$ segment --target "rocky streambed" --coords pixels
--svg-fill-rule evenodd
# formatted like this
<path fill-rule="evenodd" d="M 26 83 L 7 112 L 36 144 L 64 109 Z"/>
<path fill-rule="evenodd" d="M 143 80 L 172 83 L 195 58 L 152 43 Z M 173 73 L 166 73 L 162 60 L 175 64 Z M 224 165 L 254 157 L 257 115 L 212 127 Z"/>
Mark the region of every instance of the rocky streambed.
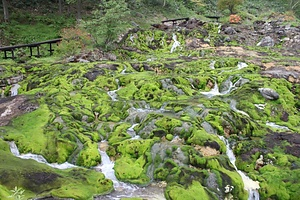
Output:
<path fill-rule="evenodd" d="M 137 31 L 129 34 L 111 60 L 96 60 L 85 57 L 85 61 L 81 63 L 83 54 L 66 62 L 53 63 L 32 61 L 22 64 L 10 62 L 1 65 L 1 84 L 3 92 L 0 102 L 0 160 L 0 199 L 8 199 L 14 187 L 23 188 L 25 197 L 37 199 L 106 199 L 113 198 L 162 199 L 297 199 L 299 192 L 300 165 L 299 152 L 300 108 L 299 61 L 295 34 L 299 34 L 297 27 L 283 25 L 287 37 L 294 39 L 293 47 L 287 45 L 291 40 L 284 39 L 286 45 L 278 46 L 275 40 L 265 48 L 261 39 L 268 36 L 275 38 L 275 34 L 269 34 L 271 30 L 277 30 L 273 22 L 260 25 L 270 27 L 266 32 L 255 23 L 255 29 L 248 29 L 241 27 L 224 25 L 191 21 L 180 27 Z M 46 163 L 68 164 L 71 168 L 59 169 L 22 157 L 28 153 L 42 155 Z M 13 154 L 8 142 L 16 144 L 21 155 Z M 157 191 L 157 195 L 150 196 L 145 194 L 147 190 Z M 108 143 L 104 151 L 98 145 L 102 142 Z M 257 37 L 249 31 L 258 31 L 263 37 Z M 252 37 L 242 41 L 242 34 L 248 34 Z"/>

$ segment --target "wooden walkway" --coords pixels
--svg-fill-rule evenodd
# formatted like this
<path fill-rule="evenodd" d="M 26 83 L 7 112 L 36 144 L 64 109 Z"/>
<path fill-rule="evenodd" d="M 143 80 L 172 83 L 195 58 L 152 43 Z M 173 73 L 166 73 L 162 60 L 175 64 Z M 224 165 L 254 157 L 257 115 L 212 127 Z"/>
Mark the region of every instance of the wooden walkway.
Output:
<path fill-rule="evenodd" d="M 10 58 L 14 59 L 16 58 L 15 51 L 16 50 L 20 48 L 24 48 L 28 47 L 30 51 L 30 57 L 35 56 L 40 57 L 40 46 L 44 44 L 49 44 L 49 49 L 50 55 L 52 55 L 54 50 L 52 47 L 52 44 L 60 42 L 63 39 L 61 38 L 56 38 L 58 39 L 49 40 L 35 43 L 27 44 L 16 45 L 12 46 L 8 46 L 0 47 L 0 51 L 3 51 L 4 53 L 4 59 Z M 35 55 L 33 55 L 33 48 L 36 48 L 37 50 L 37 54 Z M 11 53 L 11 57 L 10 55 L 9 57 L 7 52 L 9 52 Z"/>

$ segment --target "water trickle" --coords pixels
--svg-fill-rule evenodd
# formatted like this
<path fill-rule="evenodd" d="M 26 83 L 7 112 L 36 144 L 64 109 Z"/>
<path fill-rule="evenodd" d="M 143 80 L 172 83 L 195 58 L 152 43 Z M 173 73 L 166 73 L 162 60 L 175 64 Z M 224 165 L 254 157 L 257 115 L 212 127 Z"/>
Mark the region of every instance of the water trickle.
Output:
<path fill-rule="evenodd" d="M 246 63 L 242 62 L 238 62 L 238 65 L 237 66 L 239 70 L 244 68 L 248 66 Z"/>
<path fill-rule="evenodd" d="M 212 90 L 208 92 L 201 92 L 202 95 L 203 93 L 206 97 L 210 98 L 216 96 L 224 95 L 228 94 L 232 91 L 236 89 L 238 84 L 240 84 L 240 78 L 237 82 L 236 81 L 234 85 L 230 79 L 232 78 L 229 78 L 226 82 L 226 86 L 227 90 L 220 92 L 219 89 L 217 82 L 214 83 L 214 86 Z"/>
<path fill-rule="evenodd" d="M 74 165 L 67 162 L 61 164 L 55 163 L 48 163 L 46 159 L 43 156 L 35 154 L 29 153 L 24 154 L 20 154 L 18 149 L 15 143 L 16 142 L 9 142 L 10 149 L 14 156 L 24 159 L 32 159 L 40 163 L 41 163 L 45 164 L 54 168 L 61 169 L 65 169 L 77 167 L 77 166 Z"/>
<path fill-rule="evenodd" d="M 223 136 L 219 136 L 219 137 L 226 145 L 226 154 L 228 157 L 231 163 L 234 167 L 235 169 L 240 175 L 243 181 L 244 185 L 244 189 L 248 191 L 248 200 L 259 200 L 259 196 L 258 189 L 260 188 L 259 183 L 258 181 L 254 181 L 247 176 L 246 174 L 241 171 L 237 169 L 236 164 L 235 166 L 236 159 L 232 150 L 227 140 Z"/>
<path fill-rule="evenodd" d="M 171 48 L 170 53 L 173 53 L 174 52 L 176 48 L 180 46 L 180 43 L 177 39 L 177 37 L 175 33 L 173 33 L 173 37 L 171 38 L 175 41 L 174 42 Z"/>
<path fill-rule="evenodd" d="M 266 122 L 266 125 L 276 129 L 290 130 L 288 127 L 279 125 L 273 122 Z"/>
<path fill-rule="evenodd" d="M 120 88 L 119 84 L 119 80 L 117 79 L 115 80 L 117 84 L 117 89 L 116 90 L 108 91 L 107 94 L 111 97 L 112 101 L 117 101 L 117 92 Z"/>
<path fill-rule="evenodd" d="M 99 143 L 99 152 L 101 156 L 101 164 L 95 167 L 95 169 L 100 171 L 104 174 L 107 179 L 111 179 L 113 182 L 114 187 L 114 191 L 110 194 L 96 197 L 95 200 L 113 200 L 111 199 L 118 200 L 124 198 L 136 197 L 143 198 L 151 200 L 162 200 L 166 199 L 164 197 L 162 188 L 156 187 L 141 187 L 131 184 L 122 182 L 117 179 L 115 175 L 114 166 L 114 162 L 110 160 L 110 159 L 105 150 L 106 150 L 107 146 L 107 143 L 108 142 L 104 141 Z"/>
<path fill-rule="evenodd" d="M 11 91 L 11 96 L 16 96 L 18 94 L 18 90 L 21 86 L 18 84 L 13 84 L 10 91 Z"/>
<path fill-rule="evenodd" d="M 134 127 L 138 125 L 138 123 L 134 124 L 130 127 L 127 129 L 127 133 L 133 138 L 131 139 L 138 139 L 141 137 L 138 135 L 136 135 L 136 133 L 134 129 Z"/>
<path fill-rule="evenodd" d="M 230 108 L 234 111 L 241 114 L 246 115 L 244 116 L 251 117 L 245 112 L 237 109 L 236 106 L 237 102 L 235 100 L 231 100 L 230 104 Z"/>
<path fill-rule="evenodd" d="M 216 61 L 211 61 L 209 67 L 211 69 L 215 69 L 215 65 Z"/>

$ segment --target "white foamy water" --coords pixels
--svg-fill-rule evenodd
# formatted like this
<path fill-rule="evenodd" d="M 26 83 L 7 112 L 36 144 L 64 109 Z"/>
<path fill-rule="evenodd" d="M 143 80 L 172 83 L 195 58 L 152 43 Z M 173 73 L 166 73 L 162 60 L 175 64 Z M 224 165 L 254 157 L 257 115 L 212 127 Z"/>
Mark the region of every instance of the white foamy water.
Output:
<path fill-rule="evenodd" d="M 205 92 L 201 92 L 201 94 L 202 94 L 209 98 L 216 96 L 224 95 L 228 94 L 232 91 L 236 89 L 236 84 L 240 81 L 236 81 L 236 82 L 234 85 L 230 80 L 229 84 L 228 89 L 224 91 L 220 92 L 219 89 L 217 82 L 215 82 L 214 87 L 210 90 L 212 91 Z"/>
<path fill-rule="evenodd" d="M 163 192 L 163 188 L 150 186 L 148 187 L 141 187 L 131 184 L 122 182 L 117 179 L 115 175 L 114 166 L 114 162 L 110 160 L 109 156 L 107 155 L 106 151 L 99 149 L 99 150 L 101 157 L 101 164 L 95 167 L 95 169 L 100 171 L 104 174 L 107 179 L 111 179 L 113 182 L 114 190 L 111 194 L 96 197 L 95 200 L 119 200 L 123 198 L 137 197 L 149 200 L 165 200 L 164 194 Z M 102 144 L 107 142 L 104 141 Z M 101 143 L 99 145 L 101 148 Z"/>
<path fill-rule="evenodd" d="M 10 91 L 11 91 L 11 96 L 15 96 L 18 95 L 18 90 L 21 86 L 18 84 L 13 84 Z"/>
<path fill-rule="evenodd" d="M 174 42 L 171 48 L 170 53 L 173 53 L 174 52 L 176 48 L 180 46 L 180 43 L 177 39 L 177 37 L 175 33 L 173 33 L 173 37 L 171 38 L 175 41 Z"/>
<path fill-rule="evenodd" d="M 276 129 L 291 130 L 289 128 L 285 126 L 277 125 L 276 123 L 272 122 L 267 122 L 266 125 Z"/>
<path fill-rule="evenodd" d="M 248 200 L 259 200 L 259 196 L 258 189 L 260 188 L 259 183 L 258 181 L 254 181 L 248 177 L 245 173 L 237 169 L 236 164 L 235 166 L 236 159 L 234 154 L 228 142 L 223 136 L 219 136 L 219 137 L 226 145 L 226 154 L 228 157 L 231 163 L 234 167 L 235 169 L 240 175 L 243 181 L 244 185 L 244 189 L 248 191 Z"/>
<path fill-rule="evenodd" d="M 237 66 L 239 70 L 244 68 L 248 66 L 246 63 L 242 62 L 238 62 L 238 65 Z"/>
<path fill-rule="evenodd" d="M 246 116 L 249 117 L 251 117 L 245 112 L 237 109 L 236 106 L 237 102 L 235 100 L 231 100 L 230 104 L 230 108 L 234 111 L 241 114 Z"/>
<path fill-rule="evenodd" d="M 46 159 L 43 156 L 35 154 L 29 153 L 24 154 L 20 154 L 18 149 L 15 143 L 15 142 L 11 141 L 13 142 L 9 142 L 10 149 L 14 156 L 24 159 L 32 159 L 40 163 L 41 163 L 45 164 L 54 168 L 61 169 L 65 169 L 77 167 L 76 165 L 71 164 L 67 162 L 61 164 L 55 163 L 48 163 Z"/>
<path fill-rule="evenodd" d="M 111 97 L 112 101 L 117 101 L 117 92 L 120 88 L 119 84 L 119 80 L 118 79 L 114 80 L 117 82 L 118 88 L 116 90 L 108 91 L 107 94 Z"/>

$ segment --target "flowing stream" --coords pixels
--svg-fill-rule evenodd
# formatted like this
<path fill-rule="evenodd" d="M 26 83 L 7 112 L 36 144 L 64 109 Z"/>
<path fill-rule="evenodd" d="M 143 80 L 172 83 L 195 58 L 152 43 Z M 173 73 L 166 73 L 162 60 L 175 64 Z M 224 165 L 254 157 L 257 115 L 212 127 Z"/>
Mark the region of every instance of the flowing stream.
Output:
<path fill-rule="evenodd" d="M 244 185 L 244 189 L 248 191 L 248 200 L 259 200 L 259 196 L 258 189 L 260 188 L 259 183 L 260 182 L 254 181 L 247 176 L 246 174 L 239 170 L 237 168 L 235 164 L 236 159 L 232 150 L 228 142 L 223 136 L 219 136 L 219 137 L 226 145 L 226 155 L 228 156 L 231 163 L 234 167 L 235 169 L 240 175 L 243 181 Z"/>
<path fill-rule="evenodd" d="M 104 174 L 107 179 L 111 179 L 113 182 L 114 187 L 114 191 L 110 194 L 96 197 L 95 200 L 118 200 L 124 198 L 136 197 L 149 200 L 165 200 L 163 190 L 164 189 L 157 186 L 153 186 L 141 187 L 131 184 L 122 182 L 117 179 L 115 175 L 114 166 L 114 162 L 110 160 L 110 159 L 105 150 L 107 146 L 106 142 L 104 141 L 105 142 L 100 142 L 99 147 L 99 151 L 101 156 L 101 160 L 102 160 L 101 164 L 95 167 L 95 169 L 100 171 Z"/>
<path fill-rule="evenodd" d="M 116 90 L 108 91 L 107 94 L 111 97 L 112 101 L 117 101 L 117 92 L 120 88 L 119 84 L 119 80 L 117 79 L 115 80 L 117 84 L 117 89 Z"/>
<path fill-rule="evenodd" d="M 77 167 L 76 165 L 71 164 L 67 162 L 61 164 L 55 163 L 48 163 L 46 159 L 43 156 L 35 154 L 29 153 L 24 154 L 20 154 L 18 149 L 15 143 L 16 142 L 9 142 L 10 149 L 14 156 L 24 159 L 32 159 L 40 163 L 41 163 L 45 164 L 54 168 L 63 169 L 65 169 Z"/>
<path fill-rule="evenodd" d="M 223 136 L 219 136 L 219 137 L 226 145 L 226 154 L 228 157 L 231 163 L 234 167 L 237 172 L 238 172 L 242 179 L 244 184 L 244 189 L 248 191 L 248 200 L 259 200 L 259 194 L 258 190 L 260 187 L 258 182 L 251 179 L 244 173 L 242 171 L 238 170 L 235 164 L 236 159 L 232 150 L 227 140 Z M 200 92 L 209 98 L 219 95 L 224 95 L 230 93 L 235 87 L 236 83 L 234 84 L 233 85 L 231 81 L 229 85 L 228 90 L 225 91 L 220 93 L 219 90 L 217 83 L 215 83 L 214 87 L 211 91 L 207 92 Z M 236 102 L 235 100 L 231 100 L 230 107 L 233 111 L 240 113 L 248 117 L 249 117 L 249 115 L 243 111 L 237 109 L 236 106 Z"/>

